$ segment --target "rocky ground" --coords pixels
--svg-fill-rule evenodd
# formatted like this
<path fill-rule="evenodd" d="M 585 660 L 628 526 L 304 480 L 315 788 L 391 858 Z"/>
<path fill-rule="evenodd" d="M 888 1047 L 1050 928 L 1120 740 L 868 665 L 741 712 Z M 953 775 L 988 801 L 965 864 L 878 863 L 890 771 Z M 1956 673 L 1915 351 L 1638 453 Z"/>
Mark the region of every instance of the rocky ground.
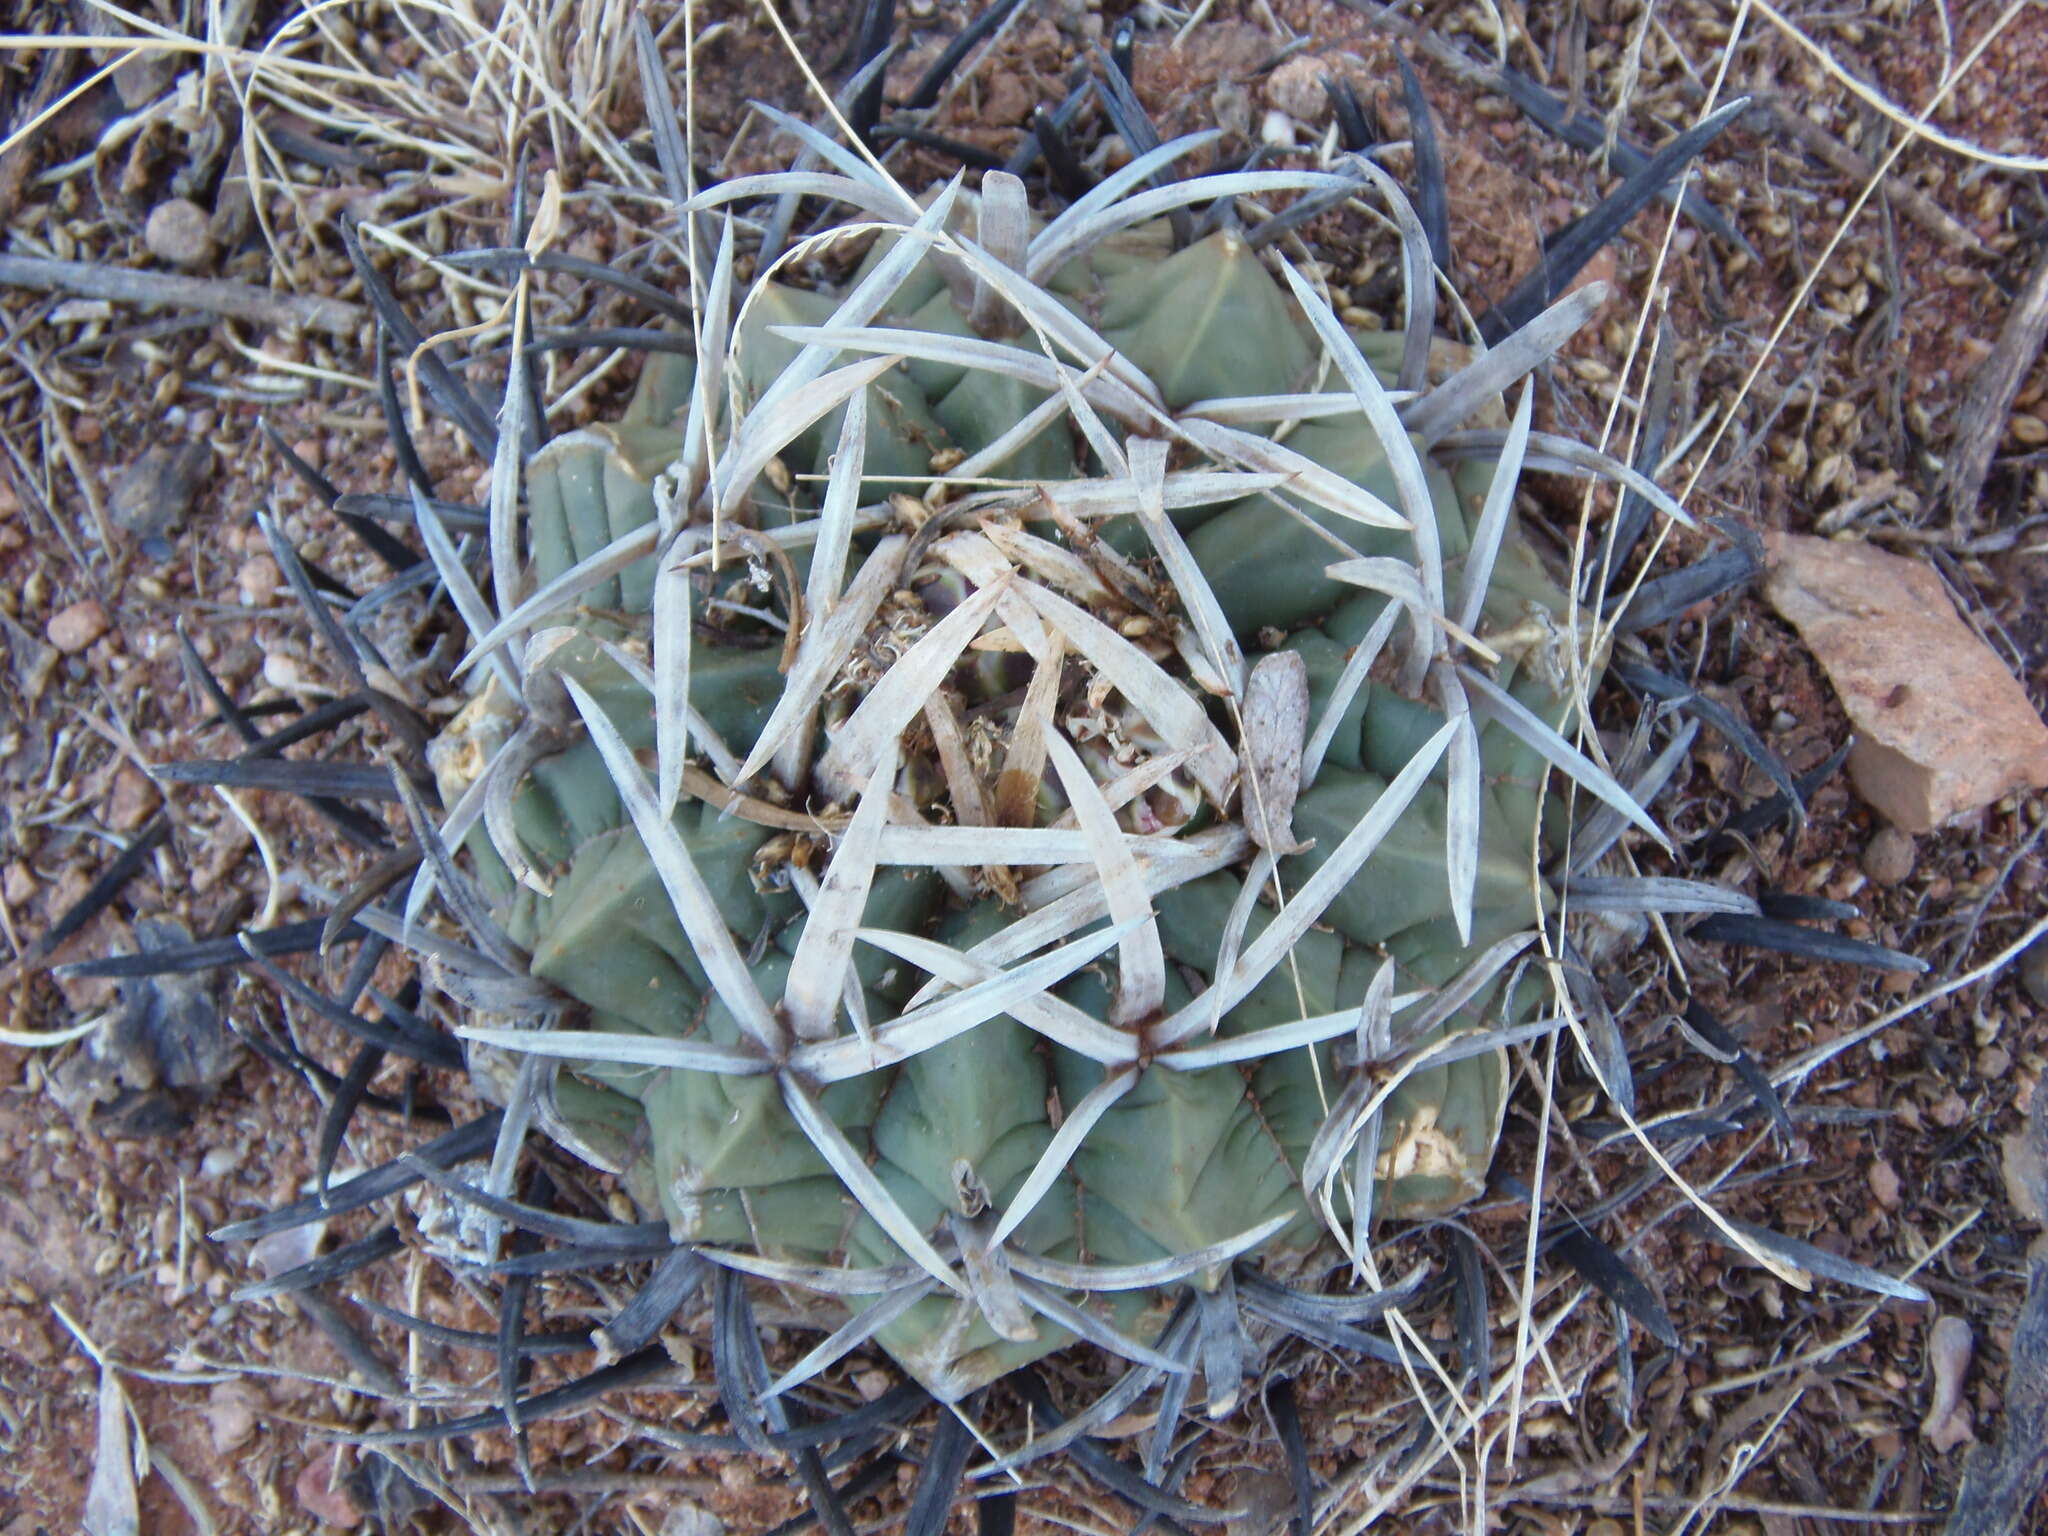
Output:
<path fill-rule="evenodd" d="M 1136 9 L 1135 89 L 1165 135 L 1215 123 L 1305 161 L 1332 120 L 1322 77 L 1345 78 L 1396 139 L 1408 131 L 1395 53 L 1414 59 L 1444 148 L 1457 279 L 1476 312 L 1536 265 L 1543 240 L 1615 184 L 1599 152 L 1559 143 L 1483 77 L 1504 58 L 1618 140 L 1654 148 L 1715 98 L 1750 93 L 1756 105 L 1705 157 L 1696 185 L 1738 239 L 1646 212 L 1595 265 L 1614 293 L 1542 401 L 1560 428 L 1628 441 L 1643 386 L 1638 319 L 1651 303 L 1668 317 L 1678 421 L 1660 478 L 1700 514 L 1772 539 L 1774 581 L 1681 615 L 1660 643 L 1801 773 L 1854 732 L 1888 742 L 1906 764 L 1888 821 L 1840 775 L 1815 792 L 1803 828 L 1766 830 L 1704 862 L 1715 878 L 1855 904 L 1847 931 L 1927 958 L 1925 978 L 1687 945 L 1694 984 L 1767 1068 L 1807 1060 L 1790 1140 L 1709 1148 L 1679 1170 L 1722 1208 L 1925 1287 L 1921 1306 L 1826 1282 L 1795 1291 L 1712 1240 L 1671 1191 L 1643 1202 L 1631 1251 L 1681 1332 L 1676 1352 L 1635 1331 L 1624 1377 L 1607 1309 L 1585 1306 L 1554 1335 L 1516 1446 L 1440 1463 L 1400 1496 L 1400 1529 L 1467 1528 L 1481 1486 L 1495 1525 L 1520 1530 L 1808 1532 L 1942 1527 L 1963 1490 L 2039 1474 L 2048 1338 L 2022 1303 L 2043 1251 L 2048 952 L 2011 953 L 2045 910 L 2040 708 L 2048 695 L 2048 182 L 2048 12 L 2031 5 L 1436 4 L 1380 13 L 1306 0 L 1223 1 L 1197 13 Z M 619 8 L 583 5 L 578 29 L 506 5 L 495 51 L 469 10 L 387 2 L 291 28 L 282 4 L 153 19 L 214 48 L 116 47 L 145 29 L 70 7 L 25 4 L 0 63 L 0 914 L 6 1039 L 45 1037 L 114 1013 L 90 1047 L 0 1051 L 0 1533 L 118 1528 L 132 1479 L 143 1530 L 277 1531 L 376 1521 L 375 1500 L 325 1432 L 392 1418 L 301 1307 L 227 1299 L 267 1259 L 205 1233 L 300 1191 L 313 1166 L 314 1100 L 215 1026 L 343 1060 L 319 1022 L 287 1013 L 261 976 L 118 989 L 52 971 L 172 924 L 201 939 L 297 919 L 363 871 L 320 821 L 278 795 L 158 788 L 148 765 L 228 750 L 180 667 L 178 629 L 241 701 L 313 707 L 337 691 L 252 516 L 267 509 L 291 543 L 342 581 L 377 578 L 374 562 L 285 468 L 261 424 L 346 491 L 391 489 L 399 475 L 374 394 L 370 326 L 334 221 L 364 219 L 408 300 L 449 330 L 490 316 L 491 294 L 415 257 L 496 241 L 511 169 L 506 127 L 565 182 L 564 250 L 631 265 L 661 213 Z M 534 1437 L 543 1499 L 522 1497 L 501 1439 L 409 1464 L 489 1530 L 766 1531 L 798 1511 L 780 1469 L 627 1447 L 632 1427 L 715 1421 L 704 1389 L 632 1398 Z M 930 120 L 944 136 L 1005 153 L 1125 9 L 1031 2 Z M 716 4 L 697 14 L 696 158 L 726 173 L 776 162 L 747 97 L 815 116 L 802 74 L 761 10 Z M 1402 1382 L 1334 1360 L 1289 1357 L 1332 1530 L 1355 1528 L 1386 1486 L 1363 1473 L 1413 1414 Z M 1255 1399 L 1222 1427 L 1186 1489 L 1255 1532 L 1279 1520 L 1272 1429 Z M 1660 1027 L 1676 994 L 1650 965 L 1636 1005 L 1655 1107 L 1715 1103 L 1737 1078 Z M 1692 845 L 1770 785 L 1711 734 L 1665 814 Z M 960 5 L 921 0 L 899 16 L 890 91 L 904 93 L 967 18 Z M 599 352 L 550 363 L 558 427 L 610 409 L 626 380 Z M 487 1315 L 430 1263 L 411 1261 L 378 1282 L 381 1297 L 474 1329 Z M 1060 1471 L 1032 1504 L 1045 1528 L 1122 1529 L 1105 1500 Z M 841 4 L 787 7 L 793 38 L 830 78 L 854 22 Z M 441 429 L 420 442 L 447 495 L 470 500 L 483 470 Z M 1574 486 L 1536 481 L 1528 511 L 1570 548 L 1584 508 Z M 489 1367 L 433 1350 L 407 1361 L 449 1401 Z M 632 314 L 551 278 L 551 313 L 595 325 Z M 1362 226 L 1310 230 L 1370 294 Z M 1580 1194 L 1610 1186 L 1640 1161 L 1586 1150 L 1570 1173 Z M 1911 561 L 1890 611 L 1867 564 L 1839 586 L 1842 559 Z M 366 1120 L 345 1158 L 370 1163 L 402 1145 L 386 1121 Z M 875 1530 L 900 1508 L 909 1467 L 854 1509 Z M 912 147 L 893 162 L 913 181 L 951 171 L 942 153 Z M 833 1385 L 851 1401 L 887 1383 L 866 1360 Z M 1503 1166 L 1527 1166 L 1534 1111 L 1511 1124 Z M 408 641 L 442 632 L 424 606 L 388 616 Z M 1505 1204 L 1472 1221 L 1503 1245 L 1523 1228 Z M 678 71 L 686 32 L 664 4 L 653 15 Z M 1598 1117 L 1583 1080 L 1566 1076 L 1568 1120 Z M 1542 1400 L 1545 1370 L 1584 1385 L 1563 1404 Z M 1539 1315 L 1578 1289 L 1545 1270 Z M 436 710 L 425 671 L 388 684 Z M 1684 535 L 1658 556 L 1672 565 L 1708 548 Z M 47 45 L 79 31 L 102 34 L 97 52 Z M 430 1501 L 423 1525 L 462 1528 Z"/>

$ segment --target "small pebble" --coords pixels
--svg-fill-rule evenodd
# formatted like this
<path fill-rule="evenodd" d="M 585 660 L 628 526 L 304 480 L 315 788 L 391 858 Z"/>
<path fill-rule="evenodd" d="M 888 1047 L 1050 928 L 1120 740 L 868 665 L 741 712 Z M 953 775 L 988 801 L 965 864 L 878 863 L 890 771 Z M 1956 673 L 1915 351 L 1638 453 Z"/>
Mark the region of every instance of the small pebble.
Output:
<path fill-rule="evenodd" d="M 207 212 L 188 199 L 169 199 L 152 209 L 144 227 L 144 245 L 158 259 L 182 268 L 196 268 L 206 265 L 215 253 Z"/>
<path fill-rule="evenodd" d="M 52 617 L 46 628 L 45 635 L 50 644 L 63 654 L 70 655 L 82 651 L 103 635 L 109 627 L 105 612 L 97 601 L 88 599 L 67 606 Z"/>
<path fill-rule="evenodd" d="M 1912 874 L 1916 860 L 1915 844 L 1911 836 L 1898 827 L 1888 824 L 1877 832 L 1866 847 L 1861 860 L 1864 871 L 1877 884 L 1887 887 L 1896 886 Z"/>
<path fill-rule="evenodd" d="M 1878 1157 L 1870 1163 L 1867 1170 L 1868 1181 L 1873 1195 L 1879 1205 L 1888 1210 L 1896 1210 L 1901 1202 L 1902 1189 L 1899 1175 L 1887 1160 Z"/>
<path fill-rule="evenodd" d="M 236 576 L 241 605 L 248 608 L 260 608 L 268 606 L 277 593 L 282 580 L 281 571 L 273 559 L 267 554 L 253 556 L 243 563 Z"/>
<path fill-rule="evenodd" d="M 104 815 L 105 824 L 113 831 L 127 833 L 137 831 L 161 803 L 161 794 L 149 777 L 131 763 L 123 763 L 116 773 L 108 795 Z"/>

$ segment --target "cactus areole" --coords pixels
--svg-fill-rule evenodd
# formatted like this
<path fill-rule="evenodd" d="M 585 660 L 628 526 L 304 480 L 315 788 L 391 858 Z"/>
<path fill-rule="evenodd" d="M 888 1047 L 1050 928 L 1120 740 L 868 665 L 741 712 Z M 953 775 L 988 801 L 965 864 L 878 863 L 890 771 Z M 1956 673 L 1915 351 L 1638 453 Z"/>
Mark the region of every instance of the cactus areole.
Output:
<path fill-rule="evenodd" d="M 500 461 L 493 549 L 519 551 L 519 569 L 493 572 L 500 613 L 469 659 L 481 686 L 431 751 L 443 804 L 500 940 L 545 998 L 465 1029 L 474 1076 L 500 1086 L 538 1071 L 545 1126 L 587 1161 L 617 1174 L 645 1217 L 720 1264 L 819 1291 L 844 1312 L 816 1367 L 870 1339 L 948 1402 L 1080 1336 L 1183 1374 L 1161 1333 L 1186 1291 L 1214 1296 L 1243 1261 L 1284 1278 L 1331 1241 L 1365 1269 L 1372 1223 L 1448 1213 L 1482 1190 L 1506 1105 L 1506 1043 L 1544 1028 L 1550 988 L 1538 967 L 1565 809 L 1552 764 L 1639 823 L 1643 814 L 1566 740 L 1598 664 L 1563 592 L 1517 529 L 1511 497 L 1531 440 L 1526 375 L 1591 309 L 1579 294 L 1491 353 L 1430 352 L 1426 331 L 1348 329 L 1313 278 L 1231 226 L 1176 249 L 1146 198 L 1094 197 L 1035 227 L 1016 180 L 997 173 L 898 210 L 838 292 L 734 281 L 731 236 L 706 220 L 694 355 L 651 355 L 626 418 Z M 1285 172 L 1297 192 L 1343 177 Z"/>

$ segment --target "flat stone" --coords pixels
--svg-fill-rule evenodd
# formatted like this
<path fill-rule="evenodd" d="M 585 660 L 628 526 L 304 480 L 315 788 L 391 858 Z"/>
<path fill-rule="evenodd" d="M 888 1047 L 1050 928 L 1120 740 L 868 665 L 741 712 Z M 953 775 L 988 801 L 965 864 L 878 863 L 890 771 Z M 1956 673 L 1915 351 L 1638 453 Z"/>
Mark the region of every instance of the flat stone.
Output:
<path fill-rule="evenodd" d="M 1920 834 L 2023 788 L 2048 786 L 2048 731 L 2018 681 L 1963 622 L 1937 575 L 1925 565 L 1864 544 L 1768 533 L 1765 593 L 1779 614 L 1794 626 L 1828 675 L 1859 738 L 1848 762 L 1852 779 L 1865 800 L 1903 830 Z"/>
<path fill-rule="evenodd" d="M 55 614 L 46 625 L 45 635 L 50 645 L 64 655 L 75 654 L 89 647 L 108 630 L 108 621 L 104 610 L 97 601 L 87 599 L 67 606 Z"/>

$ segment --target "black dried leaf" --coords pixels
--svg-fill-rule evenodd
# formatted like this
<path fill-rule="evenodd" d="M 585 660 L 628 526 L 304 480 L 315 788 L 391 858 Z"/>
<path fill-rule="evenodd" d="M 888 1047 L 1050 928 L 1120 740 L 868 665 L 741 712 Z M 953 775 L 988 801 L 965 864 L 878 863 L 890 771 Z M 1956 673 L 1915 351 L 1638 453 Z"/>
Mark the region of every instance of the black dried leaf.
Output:
<path fill-rule="evenodd" d="M 1706 1046 L 1713 1058 L 1733 1067 L 1758 1104 L 1764 1109 L 1779 1134 L 1789 1143 L 1795 1133 L 1782 1101 L 1769 1077 L 1735 1038 L 1708 1009 L 1694 999 L 1687 1001 L 1682 1017 L 1688 1031 Z"/>
<path fill-rule="evenodd" d="M 367 1095 L 369 1084 L 381 1066 L 386 1053 L 380 1046 L 365 1043 L 357 1051 L 346 1074 L 341 1079 L 321 1120 L 318 1137 L 315 1184 L 316 1192 L 324 1196 L 334 1164 L 348 1126 Z"/>
<path fill-rule="evenodd" d="M 974 47 L 995 34 L 1017 7 L 1020 0 L 992 0 L 942 51 L 918 82 L 902 105 L 911 111 L 924 111 L 935 105 L 947 83 Z"/>
<path fill-rule="evenodd" d="M 1678 1331 L 1651 1289 L 1617 1252 L 1565 1215 L 1563 1228 L 1555 1231 L 1548 1246 L 1592 1287 L 1617 1304 L 1665 1347 L 1676 1350 L 1683 1346 Z"/>
<path fill-rule="evenodd" d="M 266 417 L 257 423 L 265 439 L 322 504 L 333 510 L 340 519 L 388 569 L 395 573 L 404 572 L 419 564 L 423 558 L 385 530 L 352 510 L 345 510 L 339 504 L 342 498 L 339 489 L 303 457 L 276 430 Z"/>
<path fill-rule="evenodd" d="M 1370 121 L 1366 110 L 1348 79 L 1338 78 L 1325 74 L 1320 81 L 1330 101 L 1339 132 L 1340 148 L 1349 153 L 1365 153 L 1380 139 L 1377 127 Z"/>
<path fill-rule="evenodd" d="M 1638 632 L 1673 620 L 1697 605 L 1748 585 L 1761 570 L 1760 558 L 1746 548 L 1720 550 L 1678 570 L 1644 581 L 1632 591 L 1613 594 L 1603 605 L 1603 613 L 1615 618 L 1617 628 L 1624 632 Z"/>
<path fill-rule="evenodd" d="M 961 1481 L 975 1441 L 958 1413 L 942 1408 L 925 1450 L 924 1462 L 903 1527 L 904 1536 L 943 1536 L 951 1509 L 961 1493 Z"/>
<path fill-rule="evenodd" d="M 616 1249 L 640 1253 L 656 1242 L 666 1246 L 667 1226 L 662 1222 L 631 1224 L 574 1217 L 497 1196 L 430 1162 L 420 1162 L 420 1176 L 451 1197 L 495 1215 L 524 1232 L 562 1242 L 578 1244 L 587 1249 Z"/>
<path fill-rule="evenodd" d="M 1444 167 L 1435 121 L 1417 75 L 1404 55 L 1397 54 L 1396 60 L 1401 76 L 1417 185 L 1416 210 L 1424 230 L 1435 265 L 1447 273 L 1451 258 L 1448 218 L 1448 197 Z"/>
<path fill-rule="evenodd" d="M 652 1259 L 668 1251 L 670 1246 L 665 1226 L 660 1236 L 646 1241 L 637 1247 L 620 1244 L 593 1245 L 587 1244 L 567 1245 L 508 1257 L 483 1266 L 485 1272 L 501 1276 L 524 1276 L 606 1270 L 631 1260 Z"/>
<path fill-rule="evenodd" d="M 1719 851 L 1734 837 L 1750 836 L 1783 819 L 1789 814 L 1801 814 L 1804 803 L 1839 771 L 1856 743 L 1854 737 L 1843 742 L 1823 763 L 1794 780 L 1794 794 L 1789 797 L 1781 790 L 1736 814 L 1709 843 L 1709 851 Z"/>
<path fill-rule="evenodd" d="M 1764 891 L 1759 893 L 1759 905 L 1763 916 L 1780 921 L 1848 921 L 1862 916 L 1861 910 L 1853 904 L 1810 895 L 1782 892 Z"/>
<path fill-rule="evenodd" d="M 1511 67 L 1502 67 L 1493 77 L 1501 89 L 1540 128 L 1572 147 L 1585 151 L 1600 151 L 1607 146 L 1607 130 L 1604 121 L 1587 113 L 1568 113 L 1563 102 L 1532 79 Z M 1758 254 L 1733 223 L 1696 188 L 1686 187 L 1680 197 L 1684 211 L 1709 232 L 1756 259 Z M 1617 173 L 1626 176 L 1638 171 L 1651 158 L 1648 152 L 1623 137 L 1613 141 L 1611 163 Z M 1658 195 L 1669 201 L 1672 194 L 1667 190 Z"/>
<path fill-rule="evenodd" d="M 303 982 L 254 947 L 259 935 L 246 933 L 241 936 L 248 957 L 282 992 L 363 1043 L 374 1045 L 401 1056 L 450 1069 L 458 1069 L 464 1064 L 460 1043 L 444 1035 L 428 1035 L 424 1039 L 380 1020 L 371 1020 L 347 1008 Z"/>
<path fill-rule="evenodd" d="M 1267 1389 L 1266 1402 L 1281 1443 L 1295 1507 L 1291 1525 L 1292 1536 L 1314 1536 L 1313 1484 L 1306 1446 L 1291 1378 L 1275 1377 Z"/>
<path fill-rule="evenodd" d="M 1924 1289 L 1804 1241 L 1745 1221 L 1726 1218 L 1729 1226 L 1769 1254 L 1817 1276 L 1904 1301 L 1926 1304 L 1932 1299 Z M 1702 1222 L 1699 1230 L 1715 1236 Z M 1725 1242 L 1725 1235 L 1716 1239 Z"/>
<path fill-rule="evenodd" d="M 995 152 L 913 124 L 885 122 L 874 128 L 873 137 L 877 143 L 905 142 L 933 150 L 971 169 L 982 171 L 1001 170 L 1005 164 L 1005 157 Z"/>
<path fill-rule="evenodd" d="M 1456 1327 L 1465 1382 L 1483 1385 L 1491 1380 L 1490 1352 L 1491 1344 L 1490 1308 L 1487 1281 L 1479 1245 L 1469 1232 L 1458 1226 L 1449 1227 L 1453 1258 L 1453 1277 Z"/>
<path fill-rule="evenodd" d="M 1587 262 L 1680 174 L 1691 160 L 1714 142 L 1750 105 L 1747 97 L 1732 101 L 1664 145 L 1594 209 L 1550 240 L 1538 265 L 1503 302 L 1487 312 L 1478 322 L 1483 339 L 1493 345 L 1527 324 L 1565 290 Z"/>
<path fill-rule="evenodd" d="M 486 1153 L 494 1144 L 502 1114 L 494 1110 L 426 1144 L 407 1157 L 393 1160 L 328 1189 L 324 1200 L 319 1196 L 309 1196 L 256 1217 L 224 1226 L 209 1234 L 216 1241 L 249 1241 L 368 1205 L 411 1186 L 420 1179 L 416 1160 L 423 1159 L 444 1167 Z"/>
<path fill-rule="evenodd" d="M 1660 319 L 1639 437 L 1631 466 L 1646 478 L 1654 480 L 1670 427 L 1676 353 L 1667 320 Z M 1582 593 L 1589 603 L 1598 602 L 1618 578 L 1650 524 L 1652 508 L 1648 500 L 1634 489 L 1626 489 L 1615 515 L 1607 524 L 1600 557 L 1587 566 Z"/>
<path fill-rule="evenodd" d="M 1686 934 L 1692 939 L 1770 950 L 1828 962 L 1923 974 L 1930 968 L 1927 961 L 1884 946 L 1771 919 L 1716 915 L 1693 924 Z"/>
<path fill-rule="evenodd" d="M 167 810 L 156 812 L 122 853 L 117 856 L 83 893 L 27 952 L 32 961 L 47 955 L 86 926 L 101 911 L 105 909 L 124 886 L 140 870 L 154 852 L 168 841 L 172 825 Z M 66 966 L 64 974 L 79 974 Z"/>
<path fill-rule="evenodd" d="M 674 1371 L 674 1364 L 665 1351 L 655 1346 L 571 1382 L 523 1400 L 518 1406 L 521 1422 L 528 1424 L 579 1410 L 609 1392 L 626 1389 Z M 407 1445 L 457 1438 L 506 1427 L 506 1415 L 500 1407 L 459 1418 L 407 1428 L 343 1437 L 347 1443 L 368 1447 Z"/>
<path fill-rule="evenodd" d="M 432 348 L 421 349 L 425 339 L 365 253 L 354 220 L 344 217 L 338 224 L 345 250 L 384 332 L 388 332 L 395 347 L 411 357 L 417 355 L 417 371 L 429 397 L 450 418 L 485 462 L 495 459 L 496 431 L 489 415 Z"/>
<path fill-rule="evenodd" d="M 275 758 L 250 759 L 200 760 L 164 763 L 153 766 L 152 776 L 163 782 L 285 791 L 306 796 L 345 796 L 377 800 L 397 799 L 389 768 L 376 765 Z"/>
<path fill-rule="evenodd" d="M 1803 818 L 1803 805 L 1790 770 L 1741 717 L 1717 701 L 1662 672 L 1642 664 L 1618 660 L 1610 667 L 1613 674 L 1630 688 L 1678 706 L 1721 735 L 1768 776 L 1781 794 L 1789 796 Z"/>
<path fill-rule="evenodd" d="M 678 1246 L 658 1261 L 651 1275 L 631 1299 L 609 1322 L 595 1332 L 596 1341 L 609 1351 L 626 1355 L 652 1342 L 686 1302 L 696 1293 L 712 1266 L 691 1248 Z"/>
<path fill-rule="evenodd" d="M 173 945 L 131 955 L 106 957 L 59 966 L 58 975 L 74 978 L 127 978 L 171 974 L 186 974 L 245 963 L 255 954 L 268 957 L 310 952 L 319 946 L 323 921 L 313 918 L 238 936 Z M 364 930 L 354 929 L 347 937 L 366 937 Z"/>
<path fill-rule="evenodd" d="M 436 1343 L 451 1347 L 494 1351 L 498 1346 L 498 1334 L 457 1328 L 437 1323 L 363 1297 L 355 1297 L 355 1303 L 373 1316 Z M 523 1333 L 518 1347 L 523 1354 L 535 1356 L 586 1353 L 594 1349 L 592 1338 L 587 1331 Z"/>
<path fill-rule="evenodd" d="M 417 519 L 416 507 L 411 498 L 381 493 L 345 493 L 336 502 L 335 511 L 412 525 Z M 468 532 L 484 532 L 488 530 L 488 513 L 482 508 L 428 497 L 428 505 L 451 529 Z"/>
<path fill-rule="evenodd" d="M 1141 1511 L 1169 1522 L 1199 1525 L 1222 1525 L 1232 1519 L 1228 1512 L 1204 1509 L 1170 1494 L 1107 1452 L 1100 1442 L 1082 1436 L 1071 1443 L 1071 1454 L 1103 1485 Z M 1035 1370 L 1024 1370 L 1010 1378 L 1033 1409 L 1035 1422 L 1053 1430 L 1066 1423 Z"/>
<path fill-rule="evenodd" d="M 231 1299 L 239 1303 L 310 1289 L 347 1275 L 400 1251 L 404 1244 L 395 1227 L 385 1226 L 328 1254 L 260 1281 L 250 1283 L 233 1291 Z"/>

